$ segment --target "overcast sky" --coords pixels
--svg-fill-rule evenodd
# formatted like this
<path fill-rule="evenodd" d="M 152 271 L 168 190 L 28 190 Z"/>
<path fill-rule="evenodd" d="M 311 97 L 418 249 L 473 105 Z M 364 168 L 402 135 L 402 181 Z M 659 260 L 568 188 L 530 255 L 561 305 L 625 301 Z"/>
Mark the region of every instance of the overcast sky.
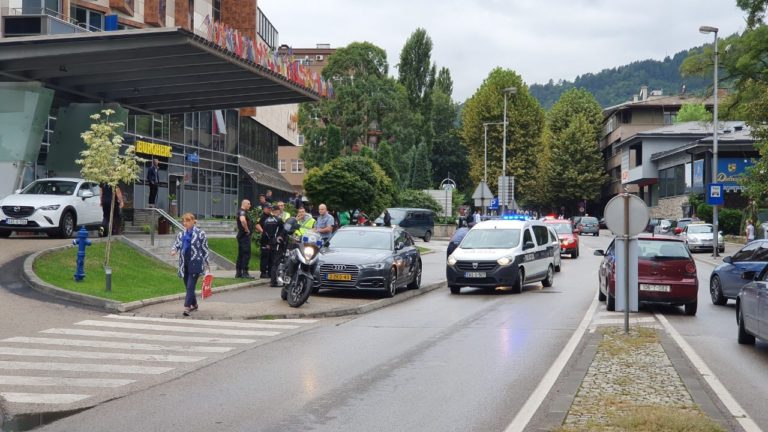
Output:
<path fill-rule="evenodd" d="M 330 43 L 335 49 L 356 41 L 369 41 L 387 50 L 391 74 L 396 76 L 400 50 L 408 36 L 418 27 L 425 28 L 433 41 L 432 59 L 439 67 L 448 66 L 454 81 L 454 100 L 462 101 L 471 96 L 492 68 L 499 66 L 516 70 L 528 84 L 545 83 L 550 79 L 572 80 L 579 75 L 650 58 L 660 60 L 681 50 L 712 41 L 713 35 L 701 35 L 697 29 L 702 25 L 719 27 L 722 37 L 745 29 L 744 13 L 735 6 L 735 0 L 394 0 L 258 0 L 258 4 L 279 32 L 280 43 L 296 47 L 314 47 L 318 43 Z"/>

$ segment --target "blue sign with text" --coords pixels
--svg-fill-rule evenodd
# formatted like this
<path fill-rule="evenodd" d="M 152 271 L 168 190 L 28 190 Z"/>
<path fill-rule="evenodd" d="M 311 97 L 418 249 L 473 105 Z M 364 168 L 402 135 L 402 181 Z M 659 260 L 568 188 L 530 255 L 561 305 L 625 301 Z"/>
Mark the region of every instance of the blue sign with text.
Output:
<path fill-rule="evenodd" d="M 717 174 L 714 181 L 723 184 L 728 191 L 734 191 L 743 189 L 738 182 L 739 178 L 745 173 L 746 169 L 754 164 L 754 160 L 750 158 L 722 158 L 718 160 Z"/>
<path fill-rule="evenodd" d="M 724 205 L 724 198 L 725 188 L 722 183 L 711 183 L 707 185 L 707 204 L 715 206 L 720 206 Z"/>
<path fill-rule="evenodd" d="M 491 201 L 489 207 L 490 210 L 498 210 L 499 208 L 499 201 L 497 197 L 494 197 Z"/>
<path fill-rule="evenodd" d="M 194 153 L 190 153 L 186 155 L 186 159 L 188 162 L 195 163 L 199 163 L 199 156 L 196 152 Z"/>

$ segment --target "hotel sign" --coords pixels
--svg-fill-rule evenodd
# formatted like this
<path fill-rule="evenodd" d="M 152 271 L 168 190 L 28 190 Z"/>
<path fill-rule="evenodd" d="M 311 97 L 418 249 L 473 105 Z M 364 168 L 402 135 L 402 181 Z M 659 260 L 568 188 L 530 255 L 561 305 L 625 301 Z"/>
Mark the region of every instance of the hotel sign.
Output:
<path fill-rule="evenodd" d="M 164 145 L 147 142 L 145 141 L 137 140 L 135 143 L 135 147 L 136 153 L 146 154 L 163 157 L 171 157 L 172 151 L 172 147 Z"/>

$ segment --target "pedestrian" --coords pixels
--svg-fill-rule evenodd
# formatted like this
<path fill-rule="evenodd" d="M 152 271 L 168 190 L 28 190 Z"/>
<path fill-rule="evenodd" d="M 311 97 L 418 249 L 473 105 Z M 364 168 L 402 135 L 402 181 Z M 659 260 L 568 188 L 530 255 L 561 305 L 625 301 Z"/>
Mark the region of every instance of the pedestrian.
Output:
<path fill-rule="evenodd" d="M 265 198 L 266 202 L 272 204 L 273 202 L 272 194 L 273 194 L 271 190 L 267 190 L 266 193 Z"/>
<path fill-rule="evenodd" d="M 297 214 L 296 219 L 300 227 L 294 232 L 294 239 L 297 241 L 301 241 L 303 235 L 313 228 L 315 225 L 315 219 L 302 207 L 297 210 Z"/>
<path fill-rule="evenodd" d="M 124 201 L 120 186 L 115 186 L 114 191 L 112 187 L 105 183 L 100 183 L 101 195 L 100 204 L 102 208 L 102 213 L 103 217 L 102 222 L 102 228 L 100 228 L 100 234 L 104 237 L 109 229 L 110 215 L 110 209 L 112 213 L 112 235 L 117 235 L 120 231 L 120 211 L 124 206 Z M 113 200 L 116 196 L 116 206 L 113 201 Z"/>
<path fill-rule="evenodd" d="M 267 261 L 266 275 L 270 280 L 270 286 L 277 287 L 277 274 L 279 262 L 282 257 L 281 254 L 284 250 L 283 247 L 285 243 L 283 223 L 279 216 L 279 208 L 277 204 L 274 204 L 271 209 L 271 214 L 266 218 L 262 224 L 263 231 L 262 236 L 262 245 L 266 247 L 266 255 L 262 253 L 261 261 Z"/>
<path fill-rule="evenodd" d="M 290 213 L 285 210 L 285 204 L 283 201 L 279 201 L 278 200 L 277 205 L 280 211 L 279 216 L 282 221 L 283 222 L 287 221 L 291 216 Z"/>
<path fill-rule="evenodd" d="M 329 240 L 333 232 L 333 227 L 335 223 L 334 217 L 330 215 L 325 204 L 320 204 L 318 208 L 319 214 L 314 227 L 315 231 L 319 233 L 324 241 Z"/>
<path fill-rule="evenodd" d="M 387 209 L 384 210 L 383 222 L 385 227 L 391 227 L 391 216 Z"/>
<path fill-rule="evenodd" d="M 753 225 L 752 219 L 748 219 L 747 221 L 747 225 L 745 231 L 747 240 L 746 242 L 748 243 L 755 240 L 755 229 Z"/>
<path fill-rule="evenodd" d="M 149 185 L 149 208 L 155 208 L 159 184 L 159 160 L 156 158 L 154 158 L 148 170 L 147 175 L 147 181 Z"/>
<path fill-rule="evenodd" d="M 266 198 L 264 194 L 259 194 L 258 198 L 259 202 L 258 201 L 258 206 L 263 208 L 264 205 L 268 204 L 266 200 Z"/>
<path fill-rule="evenodd" d="M 476 208 L 475 212 L 473 214 L 473 223 L 476 224 L 480 222 L 481 222 L 481 217 L 480 208 Z"/>
<path fill-rule="evenodd" d="M 253 232 L 253 225 L 249 213 L 251 206 L 250 200 L 244 199 L 238 212 L 238 222 L 237 227 L 238 229 L 236 237 L 238 245 L 238 251 L 236 265 L 236 278 L 255 279 L 249 273 L 249 265 L 251 253 L 251 240 Z"/>
<path fill-rule="evenodd" d="M 266 203 L 262 205 L 262 214 L 256 226 L 256 231 L 260 233 L 260 278 L 265 279 L 270 278 L 270 249 L 268 239 L 264 229 L 267 219 L 272 218 L 272 213 L 271 206 Z"/>
<path fill-rule="evenodd" d="M 345 226 L 350 224 L 350 212 L 346 210 L 343 210 L 338 212 L 338 217 L 339 225 L 341 226 Z"/>
<path fill-rule="evenodd" d="M 183 316 L 189 316 L 191 312 L 196 311 L 198 307 L 195 290 L 199 276 L 210 271 L 209 258 L 209 251 L 207 239 L 205 232 L 196 226 L 196 217 L 191 213 L 185 213 L 182 217 L 182 222 L 186 230 L 179 233 L 172 247 L 171 252 L 172 257 L 179 253 L 178 276 L 184 280 L 186 291 Z"/>

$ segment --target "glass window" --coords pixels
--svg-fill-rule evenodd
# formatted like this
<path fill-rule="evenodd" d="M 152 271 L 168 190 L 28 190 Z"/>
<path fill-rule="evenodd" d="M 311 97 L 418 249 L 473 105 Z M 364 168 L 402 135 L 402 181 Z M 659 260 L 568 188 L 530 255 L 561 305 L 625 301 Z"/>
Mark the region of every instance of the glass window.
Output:
<path fill-rule="evenodd" d="M 757 250 L 759 246 L 760 246 L 765 242 L 752 242 L 744 247 L 734 254 L 732 258 L 732 262 L 738 262 L 751 261 L 752 256 L 754 255 Z"/>
<path fill-rule="evenodd" d="M 524 245 L 529 242 L 533 242 L 533 237 L 531 233 L 530 229 L 526 229 L 524 233 L 523 242 Z"/>
<path fill-rule="evenodd" d="M 292 159 L 291 162 L 291 172 L 294 173 L 301 173 L 304 171 L 303 166 L 303 160 L 299 159 Z"/>
<path fill-rule="evenodd" d="M 281 173 L 285 173 L 286 171 L 286 162 L 284 159 L 280 159 L 279 161 L 278 159 L 278 171 Z"/>
<path fill-rule="evenodd" d="M 531 228 L 533 228 L 534 234 L 536 238 L 536 243 L 539 245 L 546 245 L 549 241 L 549 234 L 547 228 L 543 226 L 535 226 Z"/>
<path fill-rule="evenodd" d="M 638 245 L 641 251 L 639 258 L 644 259 L 671 259 L 690 258 L 688 251 L 684 243 L 680 241 L 641 240 L 639 240 Z"/>
<path fill-rule="evenodd" d="M 336 232 L 330 240 L 330 247 L 335 248 L 348 248 L 371 249 L 392 250 L 391 238 L 391 234 L 386 231 L 358 230 L 359 229 L 344 229 Z"/>
<path fill-rule="evenodd" d="M 469 231 L 463 240 L 460 247 L 463 249 L 503 249 L 514 248 L 519 244 L 520 238 L 520 229 L 475 229 Z M 526 229 L 526 235 L 530 237 L 529 231 Z M 393 216 L 393 224 L 395 222 Z"/>

